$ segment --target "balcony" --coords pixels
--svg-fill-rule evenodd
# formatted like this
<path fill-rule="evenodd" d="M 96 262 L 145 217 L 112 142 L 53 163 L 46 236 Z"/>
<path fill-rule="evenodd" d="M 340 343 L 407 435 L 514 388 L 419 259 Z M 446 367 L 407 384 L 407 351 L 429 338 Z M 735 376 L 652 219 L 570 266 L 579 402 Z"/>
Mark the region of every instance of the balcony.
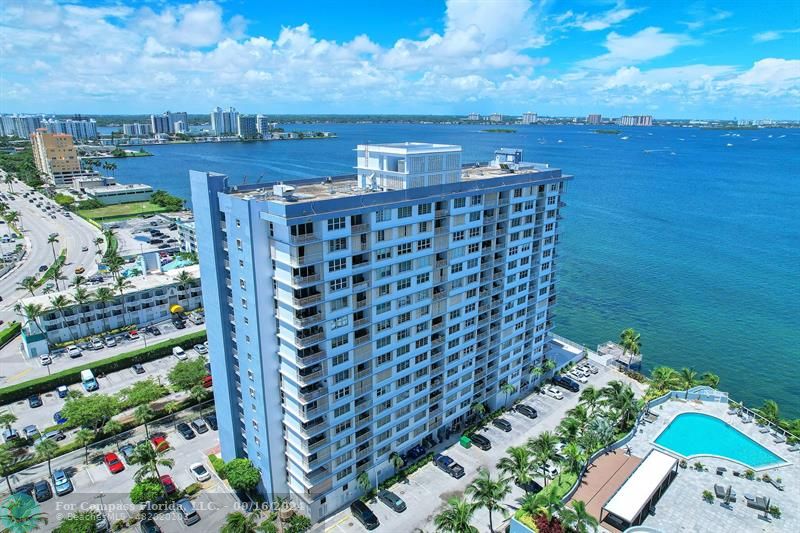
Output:
<path fill-rule="evenodd" d="M 323 313 L 319 312 L 312 315 L 305 317 L 300 318 L 296 316 L 293 321 L 296 327 L 300 327 L 301 328 L 310 325 L 319 321 L 322 319 L 322 314 Z"/>
<path fill-rule="evenodd" d="M 322 299 L 322 294 L 318 293 L 313 295 L 305 297 L 300 298 L 296 297 L 293 297 L 293 301 L 295 306 L 303 307 L 311 305 L 320 302 Z"/>
<path fill-rule="evenodd" d="M 297 266 L 303 266 L 321 262 L 323 259 L 322 253 L 316 254 L 309 254 L 301 256 L 296 256 L 294 255 L 290 256 L 290 261 L 292 265 Z"/>
<path fill-rule="evenodd" d="M 318 240 L 318 237 L 313 233 L 309 233 L 305 234 L 295 235 L 290 235 L 291 242 L 296 243 L 305 243 L 313 241 Z"/>
<path fill-rule="evenodd" d="M 437 209 L 435 212 L 435 217 L 438 218 L 443 218 L 449 216 L 449 211 L 444 209 Z"/>
<path fill-rule="evenodd" d="M 312 391 L 304 393 L 299 391 L 297 394 L 298 399 L 304 402 L 309 402 L 322 397 L 327 394 L 327 387 L 320 387 Z"/>
<path fill-rule="evenodd" d="M 325 338 L 324 331 L 319 333 L 302 337 L 297 336 L 295 339 L 295 345 L 305 348 L 310 347 L 317 344 Z"/>
<path fill-rule="evenodd" d="M 325 350 L 320 349 L 320 350 L 306 356 L 302 356 L 298 355 L 297 360 L 300 365 L 305 367 L 323 360 L 327 358 L 327 354 Z"/>
<path fill-rule="evenodd" d="M 311 384 L 322 377 L 323 377 L 324 373 L 323 367 L 313 372 L 306 374 L 297 373 L 297 377 L 300 382 L 307 384 Z"/>
<path fill-rule="evenodd" d="M 358 224 L 354 225 L 351 225 L 351 233 L 353 234 L 364 233 L 370 231 L 370 229 L 369 224 Z"/>
<path fill-rule="evenodd" d="M 362 319 L 354 320 L 353 324 L 353 328 L 356 329 L 364 326 L 369 324 L 371 319 L 367 318 L 360 318 Z"/>
<path fill-rule="evenodd" d="M 293 281 L 295 285 L 301 285 L 311 283 L 319 282 L 321 279 L 321 274 L 313 274 L 305 276 L 298 275 L 293 277 Z"/>

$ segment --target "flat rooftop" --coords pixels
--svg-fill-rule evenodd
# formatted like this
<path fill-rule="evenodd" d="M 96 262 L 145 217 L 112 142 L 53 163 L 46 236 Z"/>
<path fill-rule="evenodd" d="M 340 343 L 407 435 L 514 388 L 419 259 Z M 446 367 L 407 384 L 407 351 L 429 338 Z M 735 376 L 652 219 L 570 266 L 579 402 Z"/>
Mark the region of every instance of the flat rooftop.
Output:
<path fill-rule="evenodd" d="M 401 142 L 395 143 L 359 144 L 355 150 L 360 151 L 367 149 L 371 151 L 389 153 L 404 154 L 423 153 L 438 152 L 461 151 L 461 146 L 457 145 L 418 142 Z"/>
<path fill-rule="evenodd" d="M 124 192 L 139 191 L 152 191 L 152 186 L 145 184 L 116 184 L 112 185 L 102 186 L 91 188 L 87 191 L 87 194 L 91 194 L 104 193 L 108 194 Z"/>

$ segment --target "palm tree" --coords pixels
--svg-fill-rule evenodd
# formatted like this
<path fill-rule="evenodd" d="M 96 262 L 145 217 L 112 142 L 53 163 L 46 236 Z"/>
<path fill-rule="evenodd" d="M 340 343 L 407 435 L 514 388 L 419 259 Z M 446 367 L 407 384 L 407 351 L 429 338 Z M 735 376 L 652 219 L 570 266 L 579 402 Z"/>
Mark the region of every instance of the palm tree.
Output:
<path fill-rule="evenodd" d="M 66 277 L 62 275 L 63 267 L 63 262 L 57 261 L 52 265 L 51 270 L 52 274 L 52 278 L 55 282 L 56 288 L 59 290 L 58 281 L 62 280 L 66 280 Z"/>
<path fill-rule="evenodd" d="M 638 403 L 632 390 L 629 385 L 624 384 L 620 381 L 614 380 L 608 383 L 601 391 L 603 398 L 603 403 L 613 410 L 615 417 L 619 420 L 618 425 L 621 428 L 626 428 L 631 419 L 635 417 L 638 411 Z"/>
<path fill-rule="evenodd" d="M 758 410 L 759 414 L 768 420 L 772 422 L 778 422 L 779 418 L 779 407 L 777 403 L 773 400 L 765 400 L 762 405 Z"/>
<path fill-rule="evenodd" d="M 567 507 L 561 511 L 559 515 L 563 525 L 567 526 L 570 530 L 579 533 L 588 533 L 588 531 L 596 531 L 598 527 L 598 521 L 595 517 L 588 513 L 584 502 L 580 500 L 575 500 L 571 502 L 571 507 Z"/>
<path fill-rule="evenodd" d="M 33 303 L 30 303 L 22 305 L 21 310 L 26 320 L 26 324 L 31 322 L 36 325 L 37 328 L 41 334 L 44 334 L 44 331 L 38 321 L 39 318 L 43 315 L 44 311 L 44 307 L 40 304 Z"/>
<path fill-rule="evenodd" d="M 190 274 L 187 270 L 183 269 L 176 278 L 178 282 L 178 288 L 182 295 L 179 299 L 185 299 L 184 293 L 196 282 L 196 278 Z"/>
<path fill-rule="evenodd" d="M 544 370 L 542 366 L 538 365 L 532 367 L 530 371 L 530 376 L 535 380 L 533 381 L 538 381 L 544 373 Z"/>
<path fill-rule="evenodd" d="M 110 171 L 111 170 L 113 176 L 115 177 L 115 172 L 118 167 L 117 168 L 117 164 L 112 162 L 111 164 L 110 162 L 108 167 Z"/>
<path fill-rule="evenodd" d="M 22 279 L 18 284 L 18 288 L 26 290 L 30 292 L 31 296 L 35 296 L 35 291 L 38 287 L 38 284 L 36 278 L 32 276 L 27 276 Z"/>
<path fill-rule="evenodd" d="M 434 522 L 437 532 L 444 533 L 478 533 L 478 529 L 470 524 L 471 520 L 476 508 L 474 504 L 469 503 L 461 498 L 450 498 L 447 503 L 447 507 L 441 512 L 434 517 Z"/>
<path fill-rule="evenodd" d="M 396 473 L 404 467 L 405 462 L 401 456 L 396 452 L 391 452 L 389 460 Z"/>
<path fill-rule="evenodd" d="M 555 361 L 554 361 L 550 359 L 544 359 L 542 363 L 542 369 L 545 375 L 555 369 L 556 365 Z"/>
<path fill-rule="evenodd" d="M 155 417 L 155 413 L 149 405 L 144 404 L 137 407 L 134 412 L 134 417 L 138 423 L 144 425 L 147 438 L 149 440 L 150 436 L 149 433 L 148 422 Z"/>
<path fill-rule="evenodd" d="M 264 530 L 260 528 L 258 523 L 259 515 L 256 513 L 252 513 L 246 514 L 242 512 L 234 512 L 227 515 L 226 518 L 225 523 L 221 529 L 221 533 L 256 533 Z"/>
<path fill-rule="evenodd" d="M 499 471 L 506 477 L 511 479 L 519 486 L 527 489 L 532 478 L 531 474 L 532 470 L 532 458 L 530 450 L 523 446 L 511 446 L 506 451 L 507 455 L 499 460 L 496 466 Z"/>
<path fill-rule="evenodd" d="M 70 285 L 76 289 L 80 288 L 88 282 L 87 278 L 81 275 L 75 275 L 72 279 Z"/>
<path fill-rule="evenodd" d="M 601 399 L 602 395 L 601 391 L 592 385 L 588 385 L 580 392 L 579 400 L 587 407 L 588 415 L 591 416 L 595 411 Z"/>
<path fill-rule="evenodd" d="M 494 510 L 500 510 L 504 516 L 507 515 L 507 511 L 502 505 L 504 498 L 510 494 L 511 490 L 506 479 L 501 479 L 493 480 L 487 469 L 480 469 L 478 476 L 465 490 L 465 495 L 470 496 L 473 502 L 477 507 L 486 509 L 489 514 L 489 531 L 494 533 L 492 514 Z"/>
<path fill-rule="evenodd" d="M 365 494 L 369 493 L 372 488 L 372 484 L 369 475 L 367 471 L 363 471 L 359 473 L 356 479 L 357 483 L 363 490 Z"/>
<path fill-rule="evenodd" d="M 131 458 L 132 463 L 140 466 L 134 474 L 134 480 L 137 482 L 153 477 L 160 480 L 160 473 L 158 467 L 163 466 L 170 469 L 174 466 L 174 460 L 159 455 L 159 451 L 155 450 L 148 441 L 140 444 L 135 448 Z"/>
<path fill-rule="evenodd" d="M 666 391 L 678 386 L 679 381 L 679 377 L 676 371 L 669 367 L 662 366 L 654 368 L 651 374 L 651 386 L 660 391 Z"/>
<path fill-rule="evenodd" d="M 630 366 L 634 356 L 638 356 L 640 353 L 641 344 L 640 339 L 640 334 L 632 328 L 627 328 L 620 333 L 620 344 L 623 348 L 623 356 L 627 353 L 631 354 L 627 365 Z"/>
<path fill-rule="evenodd" d="M 134 287 L 132 283 L 128 280 L 122 276 L 118 276 L 115 281 L 114 287 L 119 293 L 120 299 L 122 306 L 124 320 L 127 322 L 128 320 L 124 294 L 125 290 L 130 289 Z"/>
<path fill-rule="evenodd" d="M 10 225 L 12 225 L 16 222 L 20 220 L 20 215 L 18 211 L 9 211 L 4 215 L 7 223 Z"/>
<path fill-rule="evenodd" d="M 73 335 L 73 339 L 79 336 L 75 336 L 71 329 L 71 326 L 68 325 L 65 313 L 65 309 L 71 305 L 71 301 L 66 295 L 60 294 L 50 299 L 51 304 L 52 308 L 56 309 L 61 315 L 62 320 L 69 330 L 71 335 Z"/>
<path fill-rule="evenodd" d="M 47 243 L 51 245 L 52 253 L 53 253 L 54 263 L 57 259 L 57 256 L 55 248 L 55 244 L 60 242 L 57 235 L 50 235 L 48 238 Z"/>
<path fill-rule="evenodd" d="M 80 287 L 74 292 L 73 296 L 75 303 L 80 306 L 87 304 L 92 299 L 91 295 L 87 289 L 83 287 Z M 79 334 L 83 335 L 80 329 L 81 324 L 87 322 L 90 318 L 88 313 L 79 308 L 78 311 L 78 320 Z M 91 333 L 87 324 L 87 335 Z"/>
<path fill-rule="evenodd" d="M 578 421 L 580 427 L 585 427 L 585 426 L 589 419 L 589 415 L 585 405 L 579 404 L 573 408 L 567 411 L 567 415 L 572 418 Z"/>
<path fill-rule="evenodd" d="M 577 439 L 581 430 L 582 430 L 583 426 L 577 418 L 570 416 L 566 416 L 559 424 L 556 429 L 557 434 L 562 443 L 566 443 L 571 442 Z"/>
<path fill-rule="evenodd" d="M 39 505 L 31 498 L 6 498 L 0 505 L 3 517 L 3 525 L 8 529 L 3 529 L 4 532 L 32 531 L 37 530 L 43 525 L 48 523 L 47 514 L 40 511 Z"/>
<path fill-rule="evenodd" d="M 560 497 L 552 490 L 543 490 L 534 495 L 527 495 L 523 501 L 520 508 L 531 516 L 541 515 L 550 523 L 557 513 L 564 507 Z"/>
<path fill-rule="evenodd" d="M 88 445 L 92 443 L 95 437 L 94 432 L 86 428 L 81 428 L 83 429 L 78 430 L 75 436 L 77 441 L 80 445 L 84 447 L 85 455 L 85 461 L 88 465 Z"/>
<path fill-rule="evenodd" d="M 562 466 L 569 472 L 577 474 L 579 473 L 586 458 L 585 455 L 579 446 L 574 442 L 568 442 L 561 451 L 563 458 L 561 462 Z"/>
<path fill-rule="evenodd" d="M 106 241 L 101 237 L 99 237 L 94 239 L 93 243 L 96 247 L 96 253 L 99 254 L 101 253 L 101 248 L 102 244 Z"/>
<path fill-rule="evenodd" d="M 14 181 L 14 177 L 10 174 L 7 173 L 5 176 L 4 181 L 8 186 L 9 187 L 9 191 L 10 193 L 14 193 L 13 186 Z"/>
<path fill-rule="evenodd" d="M 591 451 L 604 447 L 610 443 L 614 439 L 615 429 L 614 425 L 607 417 L 599 416 L 591 419 L 581 437 L 581 442 L 584 449 Z"/>
<path fill-rule="evenodd" d="M 473 413 L 479 418 L 480 418 L 485 414 L 486 410 L 486 406 L 481 402 L 477 402 L 472 404 L 471 409 L 472 413 Z"/>
<path fill-rule="evenodd" d="M 507 405 L 510 394 L 516 393 L 516 386 L 510 383 L 506 382 L 500 385 L 500 391 L 504 393 L 506 397 L 504 404 Z"/>
<path fill-rule="evenodd" d="M 707 386 L 717 389 L 719 385 L 720 380 L 719 376 L 713 373 L 709 372 L 704 372 L 700 380 Z"/>
<path fill-rule="evenodd" d="M 527 445 L 535 459 L 535 464 L 542 469 L 545 486 L 548 480 L 545 468 L 549 462 L 555 460 L 557 455 L 557 451 L 556 446 L 558 441 L 556 436 L 551 431 L 544 431 L 537 437 L 529 440 Z"/>
<path fill-rule="evenodd" d="M 17 459 L 13 453 L 6 447 L 0 447 L 0 474 L 4 477 L 8 487 L 9 493 L 13 493 L 9 478 L 12 472 L 12 470 L 17 461 Z"/>
<path fill-rule="evenodd" d="M 119 277 L 119 274 L 124 266 L 125 262 L 122 258 L 115 253 L 103 259 L 109 270 L 112 274 L 115 280 Z M 108 234 L 113 236 L 113 232 L 109 230 Z"/>
<path fill-rule="evenodd" d="M 47 461 L 48 470 L 51 478 L 52 477 L 51 460 L 56 455 L 59 450 L 59 446 L 51 439 L 42 439 L 35 447 L 37 458 Z"/>
<path fill-rule="evenodd" d="M 11 429 L 11 424 L 15 423 L 18 419 L 16 415 L 8 411 L 3 411 L 0 415 L 0 425 L 4 427 L 9 433 Z"/>
<path fill-rule="evenodd" d="M 108 331 L 109 329 L 106 313 L 106 307 L 108 303 L 114 301 L 115 297 L 111 289 L 107 287 L 100 287 L 95 291 L 94 296 L 95 301 L 101 304 L 102 315 L 104 331 Z"/>
<path fill-rule="evenodd" d="M 684 368 L 679 371 L 678 379 L 681 387 L 686 389 L 686 399 L 688 399 L 688 391 L 696 384 L 697 380 L 697 373 L 694 369 L 688 368 Z"/>

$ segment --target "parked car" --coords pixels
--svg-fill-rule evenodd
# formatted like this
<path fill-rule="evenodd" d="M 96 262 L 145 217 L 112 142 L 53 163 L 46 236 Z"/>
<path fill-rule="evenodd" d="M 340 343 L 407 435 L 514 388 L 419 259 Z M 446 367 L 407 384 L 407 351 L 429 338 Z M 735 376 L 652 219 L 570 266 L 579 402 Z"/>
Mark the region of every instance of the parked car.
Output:
<path fill-rule="evenodd" d="M 37 502 L 42 502 L 51 499 L 53 495 L 52 490 L 50 484 L 47 480 L 43 479 L 34 483 L 33 494 L 34 492 L 34 497 Z"/>
<path fill-rule="evenodd" d="M 198 462 L 190 465 L 189 470 L 192 475 L 198 482 L 202 482 L 211 479 L 211 475 L 209 471 L 205 467 L 203 464 Z"/>
<path fill-rule="evenodd" d="M 515 410 L 519 413 L 526 417 L 530 419 L 534 419 L 538 417 L 538 413 L 535 408 L 529 406 L 525 404 L 520 403 L 515 406 Z"/>
<path fill-rule="evenodd" d="M 181 436 L 185 439 L 188 440 L 194 439 L 196 435 L 190 426 L 184 422 L 176 424 L 176 429 Z"/>
<path fill-rule="evenodd" d="M 173 318 L 172 322 L 175 328 L 181 330 L 186 328 L 185 322 L 182 320 L 178 318 Z"/>
<path fill-rule="evenodd" d="M 456 479 L 462 478 L 465 474 L 463 467 L 447 455 L 437 454 L 434 458 L 434 463 L 438 468 Z"/>
<path fill-rule="evenodd" d="M 566 376 L 574 380 L 584 384 L 588 383 L 588 377 L 584 374 L 574 371 L 570 372 L 566 375 Z"/>
<path fill-rule="evenodd" d="M 121 472 L 125 469 L 124 465 L 117 455 L 117 454 L 111 452 L 105 454 L 103 458 L 104 463 L 107 467 L 111 474 L 115 474 Z"/>
<path fill-rule="evenodd" d="M 392 510 L 399 513 L 405 511 L 407 507 L 405 502 L 398 496 L 394 493 L 388 490 L 381 490 L 378 494 L 378 499 L 388 506 Z"/>
<path fill-rule="evenodd" d="M 208 424 L 209 428 L 213 430 L 217 430 L 218 428 L 217 418 L 216 415 L 211 414 L 213 415 L 208 415 L 204 417 L 205 422 Z"/>
<path fill-rule="evenodd" d="M 94 350 L 99 350 L 105 347 L 102 341 L 98 338 L 93 338 L 91 342 L 92 342 L 92 346 Z"/>
<path fill-rule="evenodd" d="M 425 448 L 420 445 L 416 445 L 410 449 L 405 453 L 403 457 L 406 462 L 410 463 L 421 457 L 425 455 Z"/>
<path fill-rule="evenodd" d="M 175 502 L 182 520 L 185 525 L 192 525 L 196 523 L 200 520 L 200 516 L 194 508 L 191 502 L 186 498 L 182 498 Z"/>
<path fill-rule="evenodd" d="M 151 325 L 146 328 L 147 333 L 148 333 L 154 336 L 158 336 L 162 335 L 160 330 L 157 326 Z"/>
<path fill-rule="evenodd" d="M 202 378 L 201 385 L 205 388 L 210 388 L 213 384 L 213 380 L 211 375 L 207 375 Z"/>
<path fill-rule="evenodd" d="M 139 340 L 140 338 L 139 332 L 136 330 L 131 330 L 128 334 L 128 339 L 131 340 Z"/>
<path fill-rule="evenodd" d="M 162 530 L 160 528 L 152 518 L 145 518 L 140 522 L 139 526 L 141 533 L 162 533 Z"/>
<path fill-rule="evenodd" d="M 41 366 L 46 366 L 51 364 L 52 363 L 52 359 L 50 355 L 48 354 L 43 354 L 39 356 L 39 358 Z"/>
<path fill-rule="evenodd" d="M 173 494 L 178 490 L 170 475 L 166 474 L 160 475 L 160 481 L 164 488 L 167 495 Z"/>
<path fill-rule="evenodd" d="M 491 449 L 491 443 L 489 439 L 483 435 L 478 434 L 474 434 L 469 436 L 470 440 L 475 446 L 484 451 L 487 451 Z"/>
<path fill-rule="evenodd" d="M 74 269 L 74 273 L 77 275 L 83 274 L 85 272 L 85 268 L 83 267 L 78 267 Z"/>
<path fill-rule="evenodd" d="M 140 374 L 145 373 L 145 369 L 141 363 L 135 363 L 131 367 L 135 374 Z"/>
<path fill-rule="evenodd" d="M 46 265 L 40 265 L 39 269 L 38 269 L 40 273 L 46 272 L 48 270 L 48 266 Z"/>
<path fill-rule="evenodd" d="M 37 408 L 42 406 L 43 402 L 40 395 L 36 394 L 29 396 L 27 400 L 30 408 Z"/>
<path fill-rule="evenodd" d="M 66 351 L 67 355 L 71 358 L 75 358 L 80 357 L 82 356 L 82 352 L 81 349 L 74 345 L 70 345 L 66 347 Z"/>
<path fill-rule="evenodd" d="M 37 426 L 32 424 L 24 427 L 23 430 L 23 434 L 26 439 L 33 439 L 40 435 L 39 431 Z"/>
<path fill-rule="evenodd" d="M 197 418 L 190 423 L 191 428 L 198 434 L 202 434 L 208 432 L 209 428 L 203 420 L 202 418 Z"/>
<path fill-rule="evenodd" d="M 56 494 L 60 496 L 70 493 L 73 489 L 72 483 L 65 471 L 61 469 L 53 470 L 53 484 Z"/>
<path fill-rule="evenodd" d="M 511 432 L 512 428 L 511 424 L 506 419 L 500 418 L 492 420 L 492 424 L 496 427 L 500 429 L 505 432 Z"/>
<path fill-rule="evenodd" d="M 165 436 L 161 435 L 158 435 L 151 438 L 150 441 L 153 447 L 157 452 L 161 453 L 169 449 L 170 446 Z"/>
<path fill-rule="evenodd" d="M 66 398 L 68 395 L 68 389 L 65 385 L 61 385 L 57 387 L 56 391 L 59 398 Z"/>
<path fill-rule="evenodd" d="M 117 343 L 115 337 L 111 336 L 107 336 L 104 338 L 104 342 L 107 347 L 113 347 L 117 345 Z"/>
<path fill-rule="evenodd" d="M 193 347 L 196 352 L 201 355 L 207 354 L 209 352 L 204 344 L 198 344 Z"/>
<path fill-rule="evenodd" d="M 95 533 L 105 533 L 111 531 L 111 526 L 107 517 L 104 513 L 95 513 Z"/>
<path fill-rule="evenodd" d="M 577 392 L 581 389 L 578 383 L 572 379 L 566 376 L 560 375 L 562 376 L 556 376 L 553 380 L 554 384 L 572 392 Z"/>
<path fill-rule="evenodd" d="M 172 352 L 173 356 L 180 360 L 186 360 L 188 357 L 183 349 L 179 346 L 175 346 L 174 348 L 173 346 Z"/>
<path fill-rule="evenodd" d="M 53 418 L 54 422 L 58 425 L 63 424 L 67 422 L 67 419 L 62 415 L 61 411 L 56 411 L 53 416 Z"/>
<path fill-rule="evenodd" d="M 89 251 L 89 247 L 87 246 L 83 246 L 81 249 L 82 252 L 87 252 Z"/>
<path fill-rule="evenodd" d="M 542 393 L 548 396 L 558 400 L 563 400 L 563 394 L 556 388 L 552 386 L 546 386 L 542 388 Z"/>
<path fill-rule="evenodd" d="M 368 530 L 375 530 L 380 524 L 377 517 L 367 505 L 360 500 L 356 500 L 351 504 L 350 509 L 353 516 Z"/>
<path fill-rule="evenodd" d="M 136 447 L 129 443 L 125 443 L 119 447 L 119 451 L 126 463 L 129 465 L 133 464 L 132 460 L 135 454 Z"/>
<path fill-rule="evenodd" d="M 66 435 L 60 430 L 52 430 L 47 432 L 42 436 L 40 440 L 49 440 L 60 441 L 65 439 Z"/>

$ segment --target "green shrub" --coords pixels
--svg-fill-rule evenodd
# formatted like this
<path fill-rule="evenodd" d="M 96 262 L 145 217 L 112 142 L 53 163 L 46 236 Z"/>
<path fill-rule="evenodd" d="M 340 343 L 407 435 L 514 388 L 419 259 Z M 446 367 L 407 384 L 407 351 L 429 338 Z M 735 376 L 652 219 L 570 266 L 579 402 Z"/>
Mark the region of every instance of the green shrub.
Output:
<path fill-rule="evenodd" d="M 774 505 L 769 507 L 769 514 L 775 518 L 777 519 L 781 517 L 781 511 L 779 507 Z"/>
<path fill-rule="evenodd" d="M 201 490 L 202 486 L 198 483 L 193 483 L 189 485 L 184 489 L 184 494 L 187 496 L 191 496 L 195 494 Z"/>
<path fill-rule="evenodd" d="M 713 503 L 714 499 L 714 496 L 712 492 L 708 490 L 704 490 L 702 494 L 702 496 L 703 500 L 709 503 Z"/>
<path fill-rule="evenodd" d="M 206 337 L 204 330 L 165 341 L 98 361 L 81 365 L 55 373 L 0 389 L 0 404 L 6 404 L 24 399 L 33 394 L 48 392 L 61 385 L 68 385 L 80 382 L 80 374 L 82 370 L 91 369 L 95 374 L 111 372 L 131 367 L 134 363 L 144 363 L 170 355 L 173 347 L 181 345 L 192 345 L 202 343 Z"/>
<path fill-rule="evenodd" d="M 11 321 L 4 329 L 0 330 L 0 347 L 4 346 L 19 335 L 21 331 L 21 324 L 16 321 Z"/>
<path fill-rule="evenodd" d="M 212 466 L 217 474 L 222 480 L 226 479 L 224 472 L 225 463 L 221 458 L 214 454 L 210 454 L 209 457 L 209 461 Z"/>

